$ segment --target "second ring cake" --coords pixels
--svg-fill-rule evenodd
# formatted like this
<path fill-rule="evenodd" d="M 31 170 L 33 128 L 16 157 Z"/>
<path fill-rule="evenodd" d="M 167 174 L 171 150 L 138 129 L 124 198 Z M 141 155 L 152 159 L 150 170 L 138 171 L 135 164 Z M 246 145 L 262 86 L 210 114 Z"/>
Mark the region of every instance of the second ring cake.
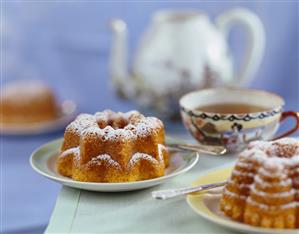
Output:
<path fill-rule="evenodd" d="M 93 115 L 85 114 L 81 114 L 71 123 L 67 126 L 64 135 L 64 139 L 59 157 L 57 163 L 57 170 L 61 175 L 70 177 L 78 181 L 101 182 L 124 182 L 144 180 L 163 176 L 168 163 L 168 153 L 165 147 L 165 141 L 164 126 L 161 120 L 154 117 L 146 117 L 136 111 L 124 113 L 106 110 L 103 112 L 98 112 Z"/>
<path fill-rule="evenodd" d="M 285 138 L 270 142 L 257 141 L 249 144 L 248 149 L 242 152 L 239 157 L 226 186 L 224 188 L 220 204 L 220 208 L 227 216 L 250 225 L 268 228 L 290 229 L 299 228 L 299 141 L 294 139 Z"/>

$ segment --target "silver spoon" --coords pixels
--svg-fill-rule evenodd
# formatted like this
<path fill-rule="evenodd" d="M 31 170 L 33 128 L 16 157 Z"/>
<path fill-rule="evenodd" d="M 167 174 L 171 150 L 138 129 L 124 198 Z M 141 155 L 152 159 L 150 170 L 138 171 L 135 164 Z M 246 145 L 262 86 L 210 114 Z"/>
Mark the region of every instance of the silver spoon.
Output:
<path fill-rule="evenodd" d="M 154 191 L 152 192 L 152 196 L 153 198 L 163 200 L 171 198 L 182 195 L 184 195 L 196 192 L 208 190 L 218 187 L 224 186 L 227 182 L 225 181 L 223 182 L 221 182 L 203 185 L 188 187 L 176 189 L 162 190 L 158 191 Z"/>
<path fill-rule="evenodd" d="M 167 144 L 168 147 L 181 150 L 188 150 L 192 151 L 199 152 L 212 155 L 222 155 L 226 153 L 227 152 L 226 148 L 222 146 L 207 145 L 195 144 L 197 145 L 189 144 Z"/>

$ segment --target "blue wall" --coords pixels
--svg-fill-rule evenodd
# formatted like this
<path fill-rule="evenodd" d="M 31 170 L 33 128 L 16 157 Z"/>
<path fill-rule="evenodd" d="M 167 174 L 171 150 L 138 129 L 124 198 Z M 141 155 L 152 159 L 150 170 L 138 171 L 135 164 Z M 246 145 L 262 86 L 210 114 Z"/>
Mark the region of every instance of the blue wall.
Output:
<path fill-rule="evenodd" d="M 46 80 L 54 87 L 62 99 L 69 98 L 76 100 L 83 111 L 93 111 L 104 108 L 127 109 L 136 107 L 130 102 L 122 102 L 116 97 L 110 84 L 107 68 L 111 35 L 107 27 L 107 21 L 114 17 L 121 17 L 127 21 L 130 32 L 130 51 L 133 52 L 141 34 L 148 23 L 153 12 L 161 8 L 195 8 L 207 12 L 212 20 L 222 12 L 233 7 L 246 7 L 255 12 L 261 19 L 264 24 L 266 32 L 266 49 L 264 59 L 252 85 L 254 87 L 265 89 L 276 92 L 287 99 L 287 109 L 299 109 L 298 84 L 298 3 L 294 2 L 277 2 L 273 1 L 247 2 L 222 2 L 218 1 L 188 2 L 144 2 L 140 3 L 126 2 L 90 2 L 84 3 L 74 2 L 54 3 L 40 1 L 34 3 L 8 2 L 4 3 L 4 26 L 4 38 L 3 42 L 5 54 L 4 65 L 4 82 L 10 79 L 31 78 L 40 78 Z M 230 41 L 237 63 L 241 60 L 245 40 L 242 29 L 236 28 L 232 33 Z"/>

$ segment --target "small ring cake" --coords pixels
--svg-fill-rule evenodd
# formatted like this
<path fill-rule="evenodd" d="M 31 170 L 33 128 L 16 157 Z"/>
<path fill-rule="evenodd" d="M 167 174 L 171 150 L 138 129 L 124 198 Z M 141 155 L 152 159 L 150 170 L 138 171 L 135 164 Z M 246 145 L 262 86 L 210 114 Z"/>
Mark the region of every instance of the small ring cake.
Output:
<path fill-rule="evenodd" d="M 220 204 L 221 210 L 228 216 L 235 220 L 247 223 L 254 226 L 258 226 L 268 228 L 299 228 L 299 141 L 292 139 L 286 138 L 275 141 L 269 142 L 258 141 L 250 143 L 247 150 L 243 151 L 240 155 L 229 179 L 227 184 L 224 188 Z"/>
<path fill-rule="evenodd" d="M 73 180 L 95 182 L 124 182 L 144 180 L 163 176 L 168 163 L 168 153 L 165 147 L 164 125 L 160 120 L 154 117 L 145 117 L 137 111 L 132 111 L 125 113 L 120 112 L 116 113 L 106 109 L 104 112 L 98 112 L 93 115 L 85 114 L 81 114 L 71 123 L 67 126 L 64 134 L 64 138 L 57 164 L 58 171 L 61 175 L 73 178 Z"/>

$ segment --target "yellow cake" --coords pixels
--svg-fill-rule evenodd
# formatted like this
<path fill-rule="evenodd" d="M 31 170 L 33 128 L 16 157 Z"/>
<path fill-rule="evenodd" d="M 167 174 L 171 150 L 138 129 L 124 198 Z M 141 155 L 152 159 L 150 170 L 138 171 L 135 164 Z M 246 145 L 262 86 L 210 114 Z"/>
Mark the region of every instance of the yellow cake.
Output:
<path fill-rule="evenodd" d="M 164 125 L 160 120 L 154 117 L 146 117 L 136 111 L 124 113 L 119 112 L 115 113 L 110 110 L 106 110 L 102 112 L 98 112 L 93 115 L 87 114 L 81 114 L 71 123 L 67 126 L 64 135 L 64 139 L 59 157 L 57 163 L 57 169 L 60 174 L 74 179 L 79 181 L 102 182 L 123 182 L 145 180 L 163 176 L 168 163 L 168 153 L 165 147 Z"/>
<path fill-rule="evenodd" d="M 0 124 L 16 124 L 37 123 L 51 120 L 55 119 L 58 115 L 58 109 L 56 103 L 55 97 L 51 89 L 45 84 L 40 81 L 15 81 L 4 86 L 1 91 L 0 102 Z"/>
<path fill-rule="evenodd" d="M 220 204 L 221 210 L 228 216 L 235 220 L 255 226 L 270 228 L 299 228 L 299 211 L 298 207 L 299 201 L 299 143 L 297 140 L 285 138 L 277 141 L 269 142 L 256 141 L 249 144 L 248 149 L 242 152 L 239 157 L 226 186 L 224 188 Z"/>

